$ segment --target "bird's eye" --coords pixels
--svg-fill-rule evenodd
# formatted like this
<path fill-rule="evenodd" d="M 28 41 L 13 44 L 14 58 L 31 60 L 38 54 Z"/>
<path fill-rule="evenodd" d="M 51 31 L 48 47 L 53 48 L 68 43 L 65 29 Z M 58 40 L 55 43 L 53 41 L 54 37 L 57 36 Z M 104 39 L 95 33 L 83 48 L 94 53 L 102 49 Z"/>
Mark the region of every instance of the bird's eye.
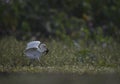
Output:
<path fill-rule="evenodd" d="M 46 48 L 45 44 L 44 47 L 45 48 Z"/>

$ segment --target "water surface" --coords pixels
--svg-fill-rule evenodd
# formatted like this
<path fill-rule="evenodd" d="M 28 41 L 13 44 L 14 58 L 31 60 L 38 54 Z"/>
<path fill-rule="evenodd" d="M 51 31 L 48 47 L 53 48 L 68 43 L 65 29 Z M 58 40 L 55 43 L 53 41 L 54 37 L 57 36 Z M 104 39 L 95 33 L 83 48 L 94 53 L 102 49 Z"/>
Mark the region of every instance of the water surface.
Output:
<path fill-rule="evenodd" d="M 0 73 L 0 84 L 120 84 L 120 75 L 118 74 L 110 73 L 112 74 L 93 74 L 95 75 L 91 74 L 71 74 L 55 73 Z"/>

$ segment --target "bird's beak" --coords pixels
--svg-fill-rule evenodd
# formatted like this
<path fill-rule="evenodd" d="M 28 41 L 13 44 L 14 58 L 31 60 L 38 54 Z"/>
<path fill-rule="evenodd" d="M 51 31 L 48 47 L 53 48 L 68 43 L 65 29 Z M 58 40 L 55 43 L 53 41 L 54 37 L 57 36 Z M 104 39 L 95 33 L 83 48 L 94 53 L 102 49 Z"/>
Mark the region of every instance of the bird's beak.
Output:
<path fill-rule="evenodd" d="M 49 49 L 46 49 L 45 54 L 46 55 L 49 51 Z"/>

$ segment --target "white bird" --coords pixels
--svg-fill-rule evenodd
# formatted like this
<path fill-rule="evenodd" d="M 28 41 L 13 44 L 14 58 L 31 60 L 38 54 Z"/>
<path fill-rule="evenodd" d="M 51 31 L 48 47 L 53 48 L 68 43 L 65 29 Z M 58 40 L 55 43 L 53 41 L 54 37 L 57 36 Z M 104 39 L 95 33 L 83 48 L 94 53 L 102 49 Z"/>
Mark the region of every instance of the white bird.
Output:
<path fill-rule="evenodd" d="M 48 49 L 45 44 L 40 42 L 41 41 L 32 41 L 28 43 L 27 42 L 27 46 L 24 52 L 27 57 L 31 59 L 38 59 L 40 62 L 39 58 L 43 55 L 48 53 Z"/>

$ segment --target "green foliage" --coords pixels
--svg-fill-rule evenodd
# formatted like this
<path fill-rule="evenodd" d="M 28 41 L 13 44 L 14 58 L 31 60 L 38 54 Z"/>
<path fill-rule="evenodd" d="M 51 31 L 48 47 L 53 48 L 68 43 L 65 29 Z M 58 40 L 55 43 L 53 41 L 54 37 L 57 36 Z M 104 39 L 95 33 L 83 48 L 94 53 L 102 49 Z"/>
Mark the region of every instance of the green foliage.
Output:
<path fill-rule="evenodd" d="M 12 34 L 14 31 L 14 33 L 18 31 L 27 32 L 32 32 L 32 33 L 36 32 L 40 32 L 41 34 L 53 36 L 53 37 L 56 36 L 59 38 L 60 38 L 64 39 L 66 36 L 71 38 L 71 37 L 75 39 L 81 37 L 80 35 L 81 31 L 80 31 L 82 28 L 87 35 L 84 37 L 87 39 L 95 34 L 93 34 L 93 32 L 95 33 L 99 31 L 97 30 L 101 29 L 99 32 L 102 31 L 106 37 L 107 36 L 118 37 L 115 39 L 119 39 L 119 29 L 120 25 L 119 24 L 120 16 L 120 12 L 118 11 L 120 7 L 120 1 L 116 0 L 105 0 L 107 1 L 100 0 L 102 1 L 94 0 L 59 0 L 34 0 L 36 1 L 28 0 L 8 0 L 10 1 L 1 0 L 0 3 L 0 26 L 1 30 L 0 30 L 2 34 L 7 34 L 3 32 L 8 32 Z M 98 38 L 96 39 L 103 40 L 100 38 L 102 37 L 97 35 L 95 39 Z M 90 32 L 92 31 L 92 32 L 91 34 Z"/>
<path fill-rule="evenodd" d="M 59 71 L 59 70 L 64 69 L 61 71 L 67 70 L 68 72 L 70 68 L 72 70 L 79 71 L 76 69 L 80 69 L 77 67 L 84 67 L 85 69 L 85 65 L 87 67 L 91 66 L 94 68 L 100 67 L 104 67 L 106 68 L 108 67 L 116 69 L 120 67 L 120 60 L 119 55 L 120 55 L 119 51 L 120 45 L 117 43 L 113 41 L 109 42 L 110 43 L 105 46 L 102 45 L 104 44 L 92 44 L 92 42 L 89 43 L 89 46 L 86 46 L 86 42 L 85 44 L 84 40 L 79 42 L 77 46 L 73 44 L 69 45 L 69 40 L 67 44 L 63 41 L 52 40 L 48 40 L 47 45 L 49 49 L 49 51 L 48 55 L 42 56 L 40 60 L 40 64 L 36 59 L 33 63 L 33 64 L 36 68 L 35 69 L 36 73 L 38 71 L 39 73 L 40 69 L 36 67 L 41 67 L 41 69 L 46 70 L 48 66 L 49 70 L 53 70 L 55 69 Z M 30 61 L 23 53 L 27 42 L 23 41 L 19 41 L 17 40 L 13 37 L 7 37 L 5 38 L 0 40 L 0 61 L 0 71 L 11 71 L 18 70 L 19 72 L 19 68 L 22 67 L 20 70 L 22 69 L 22 70 L 34 71 L 34 67 L 29 66 L 29 61 Z M 46 68 L 46 69 L 44 68 L 45 66 Z M 50 67 L 52 68 L 49 68 Z"/>
<path fill-rule="evenodd" d="M 95 54 L 91 53 L 93 52 L 87 49 L 82 49 L 84 50 L 80 50 L 77 54 L 76 52 L 77 60 L 79 63 L 88 64 L 88 63 L 92 65 L 96 65 L 97 61 L 97 56 L 96 58 Z"/>
<path fill-rule="evenodd" d="M 22 64 L 22 62 L 24 63 L 25 59 L 24 61 L 22 61 L 24 58 L 23 53 L 24 46 L 23 48 L 24 43 L 22 42 L 18 42 L 15 38 L 11 37 L 10 38 L 6 38 L 1 40 L 0 42 L 1 50 L 0 51 L 1 55 L 0 66 L 6 67 L 7 66 L 16 67 L 17 66 L 21 66 Z"/>

